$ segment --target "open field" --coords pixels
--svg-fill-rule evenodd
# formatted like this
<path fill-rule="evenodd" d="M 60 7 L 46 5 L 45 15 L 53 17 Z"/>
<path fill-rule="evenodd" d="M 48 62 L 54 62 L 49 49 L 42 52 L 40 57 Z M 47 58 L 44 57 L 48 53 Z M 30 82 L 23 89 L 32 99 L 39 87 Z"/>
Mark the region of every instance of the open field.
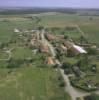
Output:
<path fill-rule="evenodd" d="M 19 70 L 15 70 L 17 71 L 10 73 L 12 74 L 6 75 L 6 74 L 4 75 L 0 74 L 0 76 L 2 75 L 2 77 L 0 77 L 0 92 L 1 90 L 0 94 L 0 98 L 2 98 L 2 100 L 14 100 L 12 99 L 17 100 L 63 100 L 67 99 L 65 100 L 70 100 L 70 97 L 67 95 L 65 95 L 63 88 L 59 87 L 60 81 L 58 81 L 58 79 L 59 73 L 54 71 L 55 70 L 46 68 L 45 69 L 35 68 L 31 67 L 27 68 L 24 67 L 24 69 L 22 68 Z M 0 69 L 0 73 L 2 70 L 3 74 L 5 74 L 4 69 Z"/>
<path fill-rule="evenodd" d="M 7 53 L 0 51 L 0 59 L 2 60 L 3 59 L 7 59 L 9 56 Z"/>
<path fill-rule="evenodd" d="M 14 59 L 21 59 L 32 58 L 33 54 L 32 56 L 32 51 L 26 48 L 18 47 L 20 48 L 16 48 L 14 51 L 13 49 L 12 56 Z"/>

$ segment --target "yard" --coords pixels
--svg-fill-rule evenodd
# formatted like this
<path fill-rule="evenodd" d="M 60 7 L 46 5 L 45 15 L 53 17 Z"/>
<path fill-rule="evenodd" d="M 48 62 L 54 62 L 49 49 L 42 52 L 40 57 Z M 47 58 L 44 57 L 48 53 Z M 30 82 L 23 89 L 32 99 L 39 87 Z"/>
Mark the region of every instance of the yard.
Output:
<path fill-rule="evenodd" d="M 71 77 L 70 78 L 71 82 L 73 86 L 77 87 L 86 91 L 91 91 L 98 90 L 99 88 L 99 78 L 98 80 L 99 74 L 99 63 L 97 57 L 94 56 L 94 58 L 92 57 L 90 57 L 90 63 L 88 66 L 86 63 L 86 69 L 87 70 L 83 71 L 82 75 L 81 74 L 78 76 Z M 94 66 L 96 66 L 96 71 L 94 71 L 92 66 L 96 65 Z M 80 75 L 82 76 L 80 77 L 79 78 Z M 83 70 L 78 70 L 81 71 Z"/>

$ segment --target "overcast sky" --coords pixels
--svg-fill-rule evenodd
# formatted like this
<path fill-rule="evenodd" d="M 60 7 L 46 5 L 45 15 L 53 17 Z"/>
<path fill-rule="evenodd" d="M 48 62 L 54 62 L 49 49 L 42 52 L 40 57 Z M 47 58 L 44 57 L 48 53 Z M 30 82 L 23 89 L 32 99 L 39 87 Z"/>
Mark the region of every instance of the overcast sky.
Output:
<path fill-rule="evenodd" d="M 3 7 L 7 6 L 8 8 L 8 6 L 12 7 L 13 6 L 28 7 L 72 7 L 87 8 L 99 8 L 99 0 L 0 0 L 0 7 L 5 6 Z"/>

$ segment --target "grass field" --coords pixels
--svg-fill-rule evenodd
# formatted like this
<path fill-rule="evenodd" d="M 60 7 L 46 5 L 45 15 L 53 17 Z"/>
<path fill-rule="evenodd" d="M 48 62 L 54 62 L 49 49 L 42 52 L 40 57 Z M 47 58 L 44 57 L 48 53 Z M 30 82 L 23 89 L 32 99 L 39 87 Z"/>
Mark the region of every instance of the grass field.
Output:
<path fill-rule="evenodd" d="M 7 53 L 0 51 L 0 59 L 7 59 L 9 56 Z"/>
<path fill-rule="evenodd" d="M 70 100 L 70 96 L 69 98 L 68 94 L 65 94 L 63 88 L 62 88 L 59 86 L 60 82 L 58 79 L 59 73 L 53 70 L 54 69 L 49 69 L 47 68 L 43 69 L 30 67 L 28 68 L 26 68 L 18 70 L 6 76 L 6 73 L 5 75 L 1 75 L 4 77 L 0 77 L 0 98 L 2 98 L 2 100 Z M 1 71 L 5 72 L 2 70 L 0 70 L 1 73 Z"/>
<path fill-rule="evenodd" d="M 14 51 L 13 49 L 12 56 L 14 59 L 21 59 L 32 58 L 33 54 L 32 56 L 32 51 L 30 49 L 21 47 L 17 47 L 17 49 L 16 47 Z"/>
<path fill-rule="evenodd" d="M 14 33 L 14 28 L 25 29 L 32 29 L 33 25 L 33 23 L 29 20 L 25 20 L 27 21 L 21 20 L 21 21 L 18 19 L 16 20 L 2 21 L 0 21 L 0 42 L 8 42 L 11 38 L 11 37 Z M 12 17 L 12 19 L 13 19 L 13 18 Z"/>

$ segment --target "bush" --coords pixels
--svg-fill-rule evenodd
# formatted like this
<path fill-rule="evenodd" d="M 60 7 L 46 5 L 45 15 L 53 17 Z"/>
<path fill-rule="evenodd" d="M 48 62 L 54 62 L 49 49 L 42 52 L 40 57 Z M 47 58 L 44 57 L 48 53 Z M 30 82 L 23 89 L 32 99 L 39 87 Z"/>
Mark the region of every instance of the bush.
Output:
<path fill-rule="evenodd" d="M 19 68 L 24 62 L 24 60 L 15 60 L 11 59 L 8 63 L 7 68 Z"/>
<path fill-rule="evenodd" d="M 61 87 L 65 87 L 65 83 L 66 82 L 62 81 L 59 86 Z"/>
<path fill-rule="evenodd" d="M 88 48 L 87 51 L 89 55 L 97 55 L 97 50 L 94 48 Z"/>

